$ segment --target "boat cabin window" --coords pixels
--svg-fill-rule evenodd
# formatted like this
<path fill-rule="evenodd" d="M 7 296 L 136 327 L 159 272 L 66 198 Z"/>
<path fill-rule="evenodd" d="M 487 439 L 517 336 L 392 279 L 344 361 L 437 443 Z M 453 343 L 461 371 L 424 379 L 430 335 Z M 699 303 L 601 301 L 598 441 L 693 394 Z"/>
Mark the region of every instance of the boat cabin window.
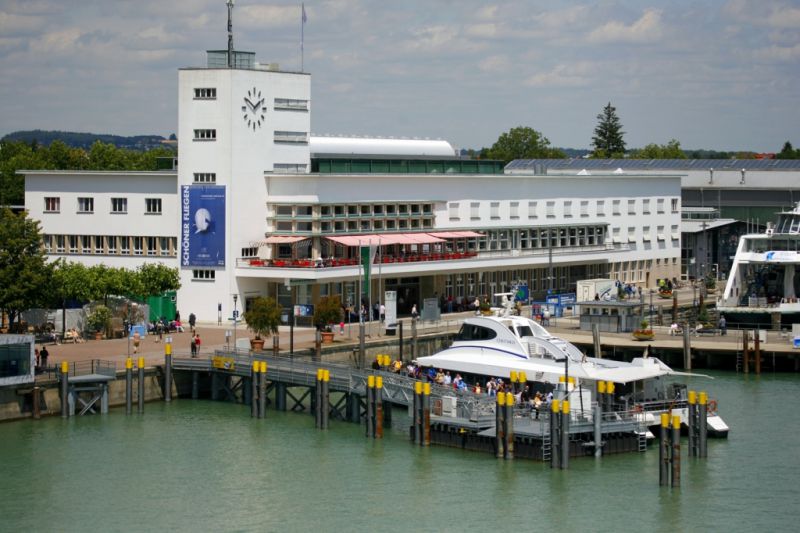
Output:
<path fill-rule="evenodd" d="M 521 325 L 516 327 L 517 333 L 519 337 L 533 337 L 534 335 L 530 327 L 525 325 Z"/>
<path fill-rule="evenodd" d="M 496 333 L 494 330 L 477 325 L 464 323 L 455 338 L 456 341 L 465 341 L 488 340 L 492 339 L 496 337 Z"/>

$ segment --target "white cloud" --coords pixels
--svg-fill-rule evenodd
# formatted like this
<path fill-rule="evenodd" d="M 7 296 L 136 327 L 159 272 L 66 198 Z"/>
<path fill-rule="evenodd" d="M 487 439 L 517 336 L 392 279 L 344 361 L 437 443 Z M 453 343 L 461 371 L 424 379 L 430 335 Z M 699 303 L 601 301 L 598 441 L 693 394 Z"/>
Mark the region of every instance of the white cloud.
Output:
<path fill-rule="evenodd" d="M 800 44 L 795 45 L 790 47 L 774 46 L 758 49 L 753 52 L 753 57 L 760 60 L 770 62 L 774 61 L 779 62 L 788 62 L 800 60 Z"/>
<path fill-rule="evenodd" d="M 0 35 L 6 37 L 18 35 L 25 35 L 39 30 L 45 26 L 46 20 L 42 17 L 9 13 L 0 11 Z"/>
<path fill-rule="evenodd" d="M 240 26 L 244 28 L 267 28 L 282 27 L 294 23 L 299 25 L 301 14 L 299 6 L 253 5 L 245 5 L 235 8 L 234 22 L 235 26 Z M 309 18 L 311 15 L 311 10 L 307 7 L 306 12 Z"/>
<path fill-rule="evenodd" d="M 611 21 L 592 31 L 587 38 L 588 42 L 593 43 L 604 43 L 625 42 L 638 43 L 658 41 L 661 37 L 662 33 L 661 22 L 662 11 L 657 9 L 647 9 L 639 19 L 630 25 L 626 25 L 618 21 Z"/>
<path fill-rule="evenodd" d="M 467 26 L 465 31 L 466 35 L 473 37 L 486 38 L 494 37 L 498 35 L 498 28 L 496 24 L 492 23 L 485 23 L 481 24 L 475 24 Z"/>
<path fill-rule="evenodd" d="M 587 75 L 587 69 L 585 64 L 581 65 L 566 65 L 562 64 L 556 66 L 548 72 L 532 75 L 525 80 L 525 85 L 533 87 L 548 88 L 556 88 L 579 87 L 588 85 L 591 81 Z"/>
<path fill-rule="evenodd" d="M 511 62 L 506 55 L 492 55 L 481 60 L 478 65 L 480 70 L 487 72 L 505 72 L 510 68 Z"/>

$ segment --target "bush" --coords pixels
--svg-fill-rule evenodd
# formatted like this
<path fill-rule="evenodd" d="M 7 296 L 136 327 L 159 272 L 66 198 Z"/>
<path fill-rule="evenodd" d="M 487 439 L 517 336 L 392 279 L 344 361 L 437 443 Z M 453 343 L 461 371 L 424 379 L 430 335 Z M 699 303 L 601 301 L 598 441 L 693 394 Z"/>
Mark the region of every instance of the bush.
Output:
<path fill-rule="evenodd" d="M 255 334 L 255 338 L 260 340 L 264 336 L 268 336 L 277 333 L 281 318 L 282 310 L 281 306 L 272 298 L 268 297 L 260 297 L 253 300 L 250 305 L 250 309 L 244 313 L 244 319 L 249 329 Z"/>
<path fill-rule="evenodd" d="M 107 332 L 111 327 L 112 314 L 110 309 L 103 305 L 97 305 L 87 318 L 87 327 L 93 332 Z"/>
<path fill-rule="evenodd" d="M 331 296 L 322 298 L 315 307 L 313 318 L 313 322 L 320 330 L 331 331 L 331 324 L 337 324 L 341 322 L 342 316 L 341 302 L 338 296 Z"/>

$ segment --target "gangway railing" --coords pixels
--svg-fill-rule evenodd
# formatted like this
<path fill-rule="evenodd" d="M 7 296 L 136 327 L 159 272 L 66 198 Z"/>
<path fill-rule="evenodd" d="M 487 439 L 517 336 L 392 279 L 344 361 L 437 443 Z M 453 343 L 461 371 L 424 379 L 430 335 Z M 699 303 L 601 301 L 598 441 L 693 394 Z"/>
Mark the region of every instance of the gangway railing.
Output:
<path fill-rule="evenodd" d="M 97 359 L 93 359 L 88 361 L 77 361 L 68 363 L 68 376 L 73 377 L 90 375 L 94 374 L 116 378 L 116 362 Z M 61 366 L 55 369 L 55 376 L 58 380 L 62 377 Z"/>

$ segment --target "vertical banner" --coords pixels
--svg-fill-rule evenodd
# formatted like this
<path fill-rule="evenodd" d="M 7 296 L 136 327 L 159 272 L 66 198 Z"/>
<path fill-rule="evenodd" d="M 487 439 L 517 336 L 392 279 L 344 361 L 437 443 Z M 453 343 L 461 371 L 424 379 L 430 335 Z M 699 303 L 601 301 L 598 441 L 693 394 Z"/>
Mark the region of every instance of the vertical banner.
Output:
<path fill-rule="evenodd" d="M 363 298 L 364 295 L 370 296 L 370 282 L 371 264 L 373 263 L 377 249 L 377 245 L 369 245 L 363 246 L 360 246 L 360 253 L 361 265 L 363 269 L 362 288 L 361 294 Z"/>
<path fill-rule="evenodd" d="M 201 186 L 193 185 L 181 187 L 181 267 L 204 266 L 202 267 L 225 267 L 225 186 Z"/>
<path fill-rule="evenodd" d="M 387 327 L 393 327 L 397 322 L 397 308 L 396 304 L 397 296 L 397 291 L 385 291 L 384 295 L 385 313 L 385 323 Z"/>

